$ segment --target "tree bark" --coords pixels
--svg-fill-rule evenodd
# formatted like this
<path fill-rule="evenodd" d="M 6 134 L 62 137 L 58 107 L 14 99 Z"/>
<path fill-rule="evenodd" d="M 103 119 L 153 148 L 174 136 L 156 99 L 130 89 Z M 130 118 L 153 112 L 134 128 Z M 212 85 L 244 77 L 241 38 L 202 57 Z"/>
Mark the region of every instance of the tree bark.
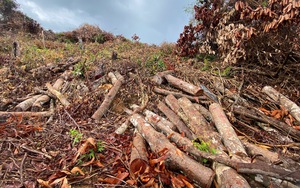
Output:
<path fill-rule="evenodd" d="M 212 121 L 212 117 L 210 112 L 208 111 L 210 110 L 208 110 L 203 106 L 199 104 L 195 104 L 197 103 L 193 104 L 196 109 L 203 115 L 206 120 L 210 122 Z"/>
<path fill-rule="evenodd" d="M 246 148 L 248 154 L 252 156 L 258 156 L 254 158 L 257 159 L 259 159 L 264 161 L 274 163 L 278 161 L 279 159 L 279 155 L 277 153 L 269 151 L 270 150 L 264 149 L 262 148 L 250 143 L 246 141 L 242 141 L 243 144 Z"/>
<path fill-rule="evenodd" d="M 220 135 L 216 132 L 213 129 L 208 123 L 205 119 L 200 113 L 187 98 L 181 98 L 177 101 L 184 114 L 184 117 L 187 117 L 186 125 L 191 129 L 194 134 L 203 141 L 207 143 L 212 147 L 219 150 L 223 151 L 224 150 L 224 146 L 222 144 Z"/>
<path fill-rule="evenodd" d="M 209 106 L 209 109 L 212 115 L 213 120 L 218 131 L 222 137 L 223 142 L 228 151 L 233 157 L 234 158 L 241 159 L 239 160 L 244 161 L 248 158 L 246 152 L 241 142 L 238 138 L 231 124 L 228 120 L 222 108 L 219 104 L 215 103 L 214 103 Z"/>
<path fill-rule="evenodd" d="M 271 125 L 279 130 L 283 133 L 284 133 L 284 137 L 288 135 L 294 138 L 295 140 L 300 141 L 300 131 L 299 131 L 288 125 L 280 121 L 273 118 L 267 116 L 257 110 L 253 111 L 241 106 L 235 105 L 233 108 L 234 113 L 240 114 L 262 122 L 267 123 Z"/>
<path fill-rule="evenodd" d="M 173 70 L 169 70 L 161 72 L 160 72 L 153 76 L 151 80 L 154 84 L 159 85 L 160 85 L 166 82 L 166 79 L 164 77 L 165 75 L 172 74 L 176 71 Z"/>
<path fill-rule="evenodd" d="M 298 106 L 292 101 L 285 96 L 281 94 L 273 88 L 270 86 L 265 86 L 262 90 L 262 92 L 266 93 L 266 94 L 281 105 L 285 107 L 296 120 L 300 123 L 300 107 Z"/>
<path fill-rule="evenodd" d="M 185 97 L 194 102 L 206 103 L 207 99 L 205 96 L 192 96 L 177 92 L 175 92 L 163 89 L 156 87 L 155 86 L 153 91 L 159 94 L 165 95 L 166 96 L 171 94 L 172 95 L 178 98 L 183 97 Z"/>
<path fill-rule="evenodd" d="M 33 103 L 32 107 L 32 111 L 40 111 L 42 109 L 42 105 L 46 103 L 50 100 L 50 97 L 47 95 L 43 95 L 41 96 Z M 60 78 L 58 79 L 57 79 L 53 85 L 53 87 L 54 89 L 59 91 L 61 88 L 64 82 L 64 79 Z"/>
<path fill-rule="evenodd" d="M 15 107 L 16 111 L 25 111 L 29 109 L 39 97 L 43 96 L 41 95 L 36 95 L 20 103 Z"/>
<path fill-rule="evenodd" d="M 36 112 L 30 112 L 26 111 L 24 112 L 0 112 L 0 116 L 7 115 L 17 116 L 28 117 L 50 117 L 53 113 L 52 111 Z"/>
<path fill-rule="evenodd" d="M 182 119 L 184 123 L 188 123 L 188 118 L 183 111 L 180 106 L 177 99 L 172 95 L 167 95 L 169 96 L 165 97 L 165 101 L 168 106 Z"/>
<path fill-rule="evenodd" d="M 240 173 L 259 174 L 271 176 L 279 179 L 283 179 L 289 181 L 295 182 L 300 181 L 300 175 L 299 170 L 297 171 L 293 171 L 273 166 L 275 165 L 265 165 L 265 163 L 257 161 L 254 163 L 238 163 L 237 166 L 237 171 Z"/>
<path fill-rule="evenodd" d="M 104 100 L 100 106 L 97 110 L 92 116 L 92 118 L 96 120 L 100 120 L 105 113 L 106 113 L 109 108 L 109 107 L 116 95 L 124 81 L 123 75 L 122 77 L 120 74 L 119 79 L 117 76 L 117 82 L 116 80 L 113 86 L 108 93 L 108 94 L 105 95 L 105 99 Z"/>
<path fill-rule="evenodd" d="M 142 116 L 137 114 L 133 114 L 130 120 L 132 124 L 136 127 L 149 144 L 150 147 L 153 152 L 158 153 L 163 150 L 167 149 L 166 157 L 165 162 L 168 167 L 181 170 L 184 173 L 191 179 L 198 183 L 203 187 L 210 187 L 215 175 L 213 171 L 209 168 L 205 167 L 191 158 L 181 151 L 171 143 L 169 141 L 163 134 L 158 132 L 148 123 L 144 120 Z"/>
<path fill-rule="evenodd" d="M 169 108 L 162 102 L 160 101 L 157 106 L 160 111 L 164 113 L 169 120 L 176 126 L 180 133 L 184 133 L 184 137 L 185 136 L 191 140 L 195 139 L 196 137 L 184 123 L 184 122 L 181 121 L 180 117 Z"/>
<path fill-rule="evenodd" d="M 61 103 L 65 106 L 69 106 L 70 104 L 65 96 L 54 88 L 50 83 L 46 83 L 46 86 L 50 93 L 51 93 L 56 96 Z"/>
<path fill-rule="evenodd" d="M 194 96 L 198 96 L 202 94 L 203 94 L 203 90 L 199 87 L 192 84 L 186 82 L 171 75 L 165 75 L 166 80 L 172 85 Z"/>
<path fill-rule="evenodd" d="M 250 168 L 250 166 L 254 169 L 253 171 L 249 170 L 248 171 L 247 173 L 252 174 L 260 174 L 269 176 L 274 177 L 279 177 L 278 173 L 279 174 L 285 177 L 278 178 L 280 179 L 289 180 L 293 177 L 295 179 L 295 175 L 296 171 L 291 171 L 290 175 L 286 173 L 287 170 L 283 168 L 268 164 L 269 163 L 261 163 L 258 165 L 249 166 L 248 163 L 240 162 L 240 160 L 239 159 L 231 158 L 223 153 L 217 154 L 213 154 L 196 149 L 193 145 L 192 141 L 176 132 L 173 131 L 168 127 L 164 125 L 164 121 L 154 121 L 158 118 L 157 117 L 153 118 L 151 117 L 151 113 L 147 113 L 147 111 L 145 111 L 145 112 L 147 116 L 147 121 L 160 130 L 166 135 L 168 135 L 168 138 L 175 143 L 185 151 L 191 154 L 197 158 L 198 160 L 202 160 L 202 158 L 205 158 L 213 162 L 214 161 L 228 166 L 234 168 L 232 169 L 237 169 L 238 166 L 242 167 L 245 171 Z M 274 174 L 273 171 L 274 171 L 278 172 Z M 298 182 L 300 179 L 296 179 Z M 242 171 L 241 168 L 240 171 Z"/>
<path fill-rule="evenodd" d="M 140 133 L 135 131 L 135 135 L 133 139 L 133 142 L 131 151 L 130 164 L 130 171 L 133 175 L 135 178 L 144 173 L 148 165 L 148 161 L 146 145 L 144 138 L 142 137 Z"/>
<path fill-rule="evenodd" d="M 216 176 L 218 180 L 220 187 L 230 187 L 234 186 L 239 185 L 239 187 L 245 187 L 250 188 L 248 182 L 233 169 L 220 164 L 215 161 L 214 160 L 215 165 L 214 165 L 216 173 Z M 145 110 L 144 114 L 146 115 L 146 120 L 163 132 L 169 137 L 170 136 L 172 137 L 175 133 L 177 137 L 181 137 L 177 134 L 179 133 L 174 132 L 170 129 L 168 125 L 170 122 L 167 120 L 148 110 Z M 199 150 L 195 148 L 191 142 L 187 140 L 185 140 L 185 144 L 182 144 L 182 141 L 183 137 L 179 138 L 180 142 L 179 143 L 175 142 L 176 144 L 177 145 L 187 149 L 185 150 L 192 154 L 197 154 Z M 224 152 L 217 152 L 226 157 L 223 158 L 228 158 L 228 156 L 226 156 Z M 200 156 L 198 155 L 198 159 L 201 160 Z"/>
<path fill-rule="evenodd" d="M 237 171 L 230 167 L 224 165 L 220 163 L 214 163 L 213 168 L 215 169 L 216 175 L 216 179 L 219 186 L 217 187 L 224 188 L 249 188 L 251 187 L 245 178 L 241 175 L 237 173 Z"/>

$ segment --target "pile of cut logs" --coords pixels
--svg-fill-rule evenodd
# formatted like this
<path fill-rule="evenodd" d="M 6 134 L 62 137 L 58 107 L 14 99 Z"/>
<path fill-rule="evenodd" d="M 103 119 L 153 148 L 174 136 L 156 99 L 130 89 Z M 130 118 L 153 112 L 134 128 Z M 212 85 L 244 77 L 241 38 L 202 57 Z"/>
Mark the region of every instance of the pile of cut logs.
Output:
<path fill-rule="evenodd" d="M 129 115 L 128 121 L 116 130 L 116 134 L 121 134 L 126 130 L 129 121 L 135 127 L 136 131 L 132 149 L 130 168 L 133 174 L 141 174 L 148 162 L 145 152 L 145 142 L 147 142 L 153 152 L 158 153 L 163 150 L 167 151 L 165 155 L 165 162 L 169 167 L 178 169 L 202 187 L 210 187 L 214 179 L 222 187 L 255 187 L 255 181 L 269 186 L 278 184 L 290 187 L 300 183 L 299 163 L 291 160 L 287 162 L 276 153 L 259 147 L 254 144 L 241 139 L 236 133 L 223 108 L 227 102 L 219 100 L 217 96 L 203 85 L 196 86 L 173 76 L 171 71 L 167 71 L 156 74 L 151 81 L 158 85 L 153 91 L 158 94 L 165 95 L 164 101 L 160 101 L 157 106 L 165 117 L 160 116 L 146 109 L 146 106 L 140 107 L 132 104 L 132 110 L 124 109 Z M 231 116 L 240 115 L 268 124 L 279 132 L 283 137 L 287 137 L 287 145 L 296 147 L 299 152 L 300 131 L 294 127 L 266 115 L 256 108 L 248 109 L 247 101 L 239 96 L 232 93 L 217 81 L 214 86 L 232 99 L 231 110 Z M 53 85 L 46 83 L 48 91 L 38 91 L 41 93 L 30 98 L 16 106 L 17 112 L 0 112 L 0 116 L 9 114 L 27 116 L 52 116 L 54 112 L 53 104 L 49 111 L 39 112 L 41 106 L 52 98 L 57 99 L 65 106 L 71 105 L 60 91 L 67 75 L 63 75 Z M 93 115 L 92 119 L 99 120 L 105 114 L 124 81 L 123 76 L 116 72 L 108 74 L 113 84 L 99 108 Z M 292 101 L 269 86 L 265 86 L 261 91 L 269 96 L 272 101 L 283 106 L 299 125 L 300 121 L 300 108 Z M 208 144 L 216 152 L 207 152 L 197 149 L 193 144 L 196 139 Z M 181 91 L 175 92 L 157 87 L 165 82 Z M 212 165 L 208 166 L 201 163 L 202 159 L 210 161 Z M 256 176 L 252 181 L 244 176 L 250 174 Z M 286 165 L 276 165 L 279 161 Z M 200 104 L 207 104 L 208 109 Z M 30 108 L 35 112 L 25 111 Z M 136 171 L 137 163 L 141 165 Z"/>
<path fill-rule="evenodd" d="M 136 130 L 136 135 L 133 142 L 130 168 L 133 174 L 142 174 L 148 163 L 145 151 L 145 140 L 153 152 L 158 153 L 163 150 L 167 150 L 165 161 L 167 165 L 173 169 L 178 169 L 202 187 L 210 187 L 214 179 L 220 187 L 255 187 L 257 182 L 270 186 L 277 186 L 279 181 L 280 186 L 292 187 L 300 182 L 299 163 L 288 161 L 290 166 L 286 167 L 274 164 L 280 161 L 284 163 L 284 159 L 280 159 L 278 153 L 273 152 L 241 139 L 237 135 L 233 127 L 219 102 L 217 97 L 204 86 L 198 87 L 177 78 L 171 75 L 172 72 L 168 71 L 156 74 L 152 80 L 159 85 L 165 82 L 185 92 L 173 92 L 156 87 L 153 89 L 157 93 L 165 95 L 164 102 L 160 101 L 157 105 L 158 109 L 166 116 L 164 117 L 160 116 L 149 110 L 143 109 L 143 115 L 136 113 L 141 111 L 137 105 L 132 105 L 133 112 L 129 109 L 125 110 L 130 114 L 130 121 Z M 300 131 L 282 122 L 269 117 L 258 111 L 252 111 L 242 106 L 235 104 L 232 109 L 235 113 L 240 114 L 268 123 L 277 129 L 286 136 L 291 137 L 290 142 L 299 148 L 300 135 Z M 300 110 L 297 105 L 267 85 L 262 91 L 266 93 L 274 100 L 282 104 L 297 121 L 300 122 Z M 216 152 L 209 152 L 201 151 L 194 146 L 193 142 L 196 138 L 208 144 Z M 201 100 L 204 101 L 209 99 L 211 101 L 208 109 L 199 104 Z M 200 163 L 203 158 L 208 160 L 213 164 L 209 167 Z M 246 180 L 245 175 L 252 175 L 256 177 L 250 181 L 251 179 Z M 124 127 L 121 126 L 115 133 L 120 133 L 124 132 Z M 234 99 L 239 100 L 243 103 L 247 101 L 233 97 Z M 142 168 L 135 169 L 138 163 Z M 223 88 L 222 91 L 230 92 Z"/>

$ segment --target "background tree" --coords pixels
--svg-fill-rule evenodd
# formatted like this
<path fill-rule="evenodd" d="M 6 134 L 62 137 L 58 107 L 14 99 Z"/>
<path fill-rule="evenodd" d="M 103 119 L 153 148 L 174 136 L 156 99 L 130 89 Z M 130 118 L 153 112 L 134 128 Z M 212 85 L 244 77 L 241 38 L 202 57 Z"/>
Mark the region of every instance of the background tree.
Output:
<path fill-rule="evenodd" d="M 8 21 L 10 17 L 13 13 L 18 7 L 18 4 L 14 1 L 16 0 L 0 0 L 0 16 L 1 20 L 6 21 Z"/>

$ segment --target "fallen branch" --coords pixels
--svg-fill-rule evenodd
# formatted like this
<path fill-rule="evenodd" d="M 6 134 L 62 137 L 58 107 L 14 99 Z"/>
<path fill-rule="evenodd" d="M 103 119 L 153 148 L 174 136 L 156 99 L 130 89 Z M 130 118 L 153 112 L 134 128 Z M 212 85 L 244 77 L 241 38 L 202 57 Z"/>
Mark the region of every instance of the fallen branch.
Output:
<path fill-rule="evenodd" d="M 50 96 L 45 94 L 41 96 L 33 103 L 32 107 L 32 111 L 40 111 L 42 109 L 42 105 L 46 103 L 50 100 Z M 57 79 L 53 85 L 53 88 L 56 90 L 60 90 L 60 89 L 62 86 L 64 82 L 64 79 L 60 78 L 58 79 Z"/>
<path fill-rule="evenodd" d="M 67 100 L 65 96 L 54 88 L 50 83 L 46 83 L 46 86 L 49 91 L 50 92 L 57 97 L 60 102 L 65 106 L 69 106 L 70 104 Z"/>
<path fill-rule="evenodd" d="M 130 171 L 133 176 L 136 177 L 144 173 L 149 164 L 148 163 L 147 151 L 146 146 L 145 140 L 139 132 L 135 132 L 135 137 L 134 135 L 133 142 L 131 151 L 130 164 Z"/>
<path fill-rule="evenodd" d="M 264 149 L 260 147 L 245 141 L 242 141 L 242 142 L 246 149 L 247 153 L 255 157 L 256 160 L 257 158 L 267 162 L 275 163 L 276 162 L 279 160 L 279 156 L 278 153 L 272 152 L 266 149 Z"/>
<path fill-rule="evenodd" d="M 43 96 L 41 95 L 36 95 L 20 103 L 15 107 L 16 111 L 25 111 L 29 109 L 39 97 Z"/>
<path fill-rule="evenodd" d="M 212 121 L 212 117 L 210 112 L 208 111 L 210 110 L 208 110 L 203 106 L 199 104 L 193 103 L 195 104 L 193 104 L 196 109 L 203 115 L 206 120 L 210 122 Z"/>
<path fill-rule="evenodd" d="M 204 96 L 194 96 L 194 97 L 192 96 L 177 92 L 175 92 L 171 91 L 156 87 L 155 86 L 153 91 L 159 94 L 166 95 L 164 96 L 171 95 L 172 95 L 178 98 L 185 97 L 194 102 L 206 103 L 207 102 L 207 98 Z"/>
<path fill-rule="evenodd" d="M 52 111 L 36 112 L 24 111 L 26 112 L 5 112 L 1 111 L 3 112 L 0 111 L 0 116 L 4 116 L 9 115 L 15 116 L 30 117 L 50 117 L 53 113 Z"/>
<path fill-rule="evenodd" d="M 151 81 L 156 84 L 159 85 L 164 84 L 162 83 L 166 82 L 166 79 L 164 77 L 165 75 L 172 74 L 176 71 L 173 70 L 169 70 L 161 72 L 160 72 L 156 74 L 152 77 Z"/>
<path fill-rule="evenodd" d="M 247 169 L 253 163 L 245 163 L 233 158 L 231 158 L 223 153 L 219 154 L 213 154 L 196 149 L 193 145 L 192 141 L 176 132 L 175 132 L 168 127 L 164 125 L 164 119 L 157 118 L 157 114 L 152 117 L 153 112 L 150 113 L 146 110 L 145 112 L 147 121 L 160 130 L 166 135 L 168 135 L 168 138 L 175 143 L 185 151 L 195 156 L 198 160 L 202 160 L 203 157 L 209 160 L 209 161 L 221 163 L 230 167 L 237 170 L 238 167 L 241 167 L 239 172 L 243 173 L 242 171 Z M 286 169 L 265 163 L 261 163 L 258 165 L 253 165 L 252 168 L 256 170 L 246 172 L 249 174 L 260 174 L 278 178 L 280 179 L 298 181 L 300 180 L 300 176 L 296 171 L 292 172 L 291 170 L 288 175 Z M 279 174 L 283 176 L 279 178 Z M 276 171 L 277 173 L 272 172 Z"/>
<path fill-rule="evenodd" d="M 225 88 L 223 84 L 217 80 L 215 80 L 214 83 L 214 87 L 219 91 L 224 94 L 228 97 L 234 100 L 236 102 L 234 103 L 242 102 L 240 103 L 248 106 L 248 102 L 238 94 L 236 94 L 230 91 L 229 89 Z"/>
<path fill-rule="evenodd" d="M 191 140 L 194 140 L 196 137 L 186 125 L 181 120 L 179 116 L 169 108 L 164 103 L 160 101 L 157 106 L 160 111 L 164 113 L 169 120 L 176 126 L 180 133 L 184 133 L 184 137 L 185 136 Z"/>
<path fill-rule="evenodd" d="M 233 169 L 224 165 L 220 164 L 215 164 L 216 163 L 218 163 L 215 161 L 214 164 L 215 169 L 216 173 L 216 175 L 219 185 L 230 187 L 236 185 L 238 185 L 242 187 L 250 187 L 246 180 L 241 176 Z M 172 134 L 177 134 L 177 137 L 179 137 L 178 133 L 175 132 L 171 130 L 169 126 L 170 122 L 164 118 L 159 116 L 156 114 L 148 110 L 145 110 L 145 112 L 146 120 L 156 127 L 159 130 L 165 133 L 167 132 L 171 134 L 167 135 L 168 137 L 174 135 Z M 184 148 L 186 148 L 186 151 L 193 154 L 198 152 L 191 142 L 187 141 L 186 142 L 187 145 L 182 145 L 175 142 L 178 145 Z M 226 156 L 224 152 L 217 152 L 228 158 L 228 156 Z M 199 156 L 198 155 L 198 160 L 201 160 Z"/>
<path fill-rule="evenodd" d="M 247 154 L 241 142 L 237 136 L 231 124 L 227 118 L 221 106 L 217 103 L 214 103 L 209 106 L 209 111 L 211 112 L 213 120 L 218 131 L 222 137 L 223 142 L 228 151 L 233 157 L 235 159 L 243 161 L 247 160 Z"/>
<path fill-rule="evenodd" d="M 119 76 L 115 82 L 113 86 L 108 93 L 108 94 L 105 95 L 105 99 L 104 100 L 100 106 L 92 116 L 92 118 L 96 120 L 100 120 L 104 114 L 108 111 L 109 107 L 116 95 L 124 81 L 124 77 L 120 75 Z"/>
<path fill-rule="evenodd" d="M 164 154 L 166 158 L 165 162 L 168 167 L 176 169 L 180 169 L 184 173 L 191 179 L 192 179 L 198 183 L 203 187 L 210 187 L 214 178 L 215 174 L 211 169 L 204 166 L 199 163 L 191 158 L 181 151 L 171 143 L 169 141 L 163 134 L 158 132 L 148 123 L 145 120 L 142 116 L 137 114 L 132 114 L 130 121 L 138 130 L 143 136 L 149 144 L 150 147 L 153 152 L 158 153 L 165 150 L 168 151 Z"/>
<path fill-rule="evenodd" d="M 147 94 L 145 94 L 143 98 L 141 107 L 137 106 L 137 104 L 134 108 L 133 106 L 134 110 L 134 111 L 129 110 L 131 109 L 126 108 L 122 109 L 127 113 L 133 115 L 133 114 L 142 112 L 146 107 L 149 101 L 149 98 Z M 123 134 L 126 130 L 128 127 L 130 123 L 130 118 L 129 116 L 123 124 L 122 122 L 122 125 L 114 132 L 117 134 Z M 140 83 L 141 90 L 143 90 L 143 86 L 142 86 L 143 84 L 141 80 L 142 79 L 138 79 Z"/>
<path fill-rule="evenodd" d="M 34 153 L 44 156 L 49 159 L 52 159 L 52 157 L 46 153 L 38 151 L 39 150 L 35 150 L 24 145 L 20 145 L 21 149 L 22 147 L 23 149 L 28 151 Z"/>
<path fill-rule="evenodd" d="M 295 140 L 300 141 L 300 131 L 299 131 L 288 125 L 280 121 L 273 118 L 267 116 L 257 110 L 250 110 L 246 108 L 241 106 L 235 105 L 233 108 L 233 112 L 244 116 L 249 117 L 255 120 L 270 124 L 282 132 L 285 136 L 289 135 L 295 139 Z"/>
<path fill-rule="evenodd" d="M 266 94 L 281 105 L 285 107 L 296 120 L 300 123 L 300 107 L 298 106 L 292 101 L 283 95 L 278 92 L 273 88 L 270 86 L 265 86 L 262 90 L 262 92 L 266 93 Z"/>
<path fill-rule="evenodd" d="M 198 96 L 202 94 L 203 94 L 203 90 L 199 87 L 184 81 L 175 77 L 171 75 L 166 75 L 164 76 L 169 83 L 177 88 L 178 88 L 194 96 Z"/>
<path fill-rule="evenodd" d="M 300 181 L 300 175 L 299 170 L 297 171 L 292 171 L 274 166 L 275 165 L 265 165 L 265 163 L 257 161 L 258 162 L 252 163 L 238 163 L 236 169 L 239 173 L 252 174 L 260 174 L 274 177 L 276 178 L 294 182 Z"/>

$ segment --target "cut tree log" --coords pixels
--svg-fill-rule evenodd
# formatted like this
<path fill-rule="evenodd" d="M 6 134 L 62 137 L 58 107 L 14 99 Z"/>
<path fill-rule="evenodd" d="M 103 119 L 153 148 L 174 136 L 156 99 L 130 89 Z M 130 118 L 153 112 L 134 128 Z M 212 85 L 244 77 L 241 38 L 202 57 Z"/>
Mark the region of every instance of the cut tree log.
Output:
<path fill-rule="evenodd" d="M 104 114 L 108 111 L 109 107 L 119 90 L 124 81 L 124 77 L 119 74 L 115 74 L 117 78 L 117 82 L 116 80 L 113 86 L 105 96 L 105 98 L 101 105 L 100 106 L 92 116 L 92 118 L 96 120 L 100 120 Z"/>
<path fill-rule="evenodd" d="M 169 141 L 164 134 L 158 132 L 148 123 L 146 121 L 141 115 L 137 114 L 132 114 L 130 121 L 138 130 L 149 144 L 150 147 L 153 152 L 158 153 L 164 150 L 167 150 L 165 157 L 166 157 L 165 162 L 167 166 L 173 169 L 179 169 L 191 179 L 200 184 L 201 187 L 210 187 L 214 178 L 215 174 L 211 169 L 204 166 L 199 163 L 191 158 L 181 151 L 171 143 Z"/>
<path fill-rule="evenodd" d="M 300 175 L 299 170 L 295 171 L 291 171 L 283 168 L 277 167 L 273 165 L 268 165 L 270 166 L 265 165 L 265 163 L 258 161 L 254 162 L 256 163 L 238 163 L 236 168 L 239 173 L 252 174 L 259 174 L 271 176 L 279 179 L 283 179 L 289 181 L 296 182 L 300 182 Z"/>
<path fill-rule="evenodd" d="M 265 86 L 261 91 L 265 93 L 275 101 L 286 108 L 295 119 L 300 123 L 300 107 L 298 106 L 292 101 L 285 96 L 280 93 L 270 86 Z"/>
<path fill-rule="evenodd" d="M 168 70 L 166 71 L 160 72 L 154 75 L 151 80 L 154 84 L 160 85 L 164 83 L 165 81 L 166 83 L 166 79 L 163 77 L 166 75 L 172 74 L 171 75 L 176 71 L 172 70 Z"/>
<path fill-rule="evenodd" d="M 145 172 L 145 171 L 149 164 L 148 165 L 148 160 L 147 153 L 146 144 L 144 139 L 139 132 L 135 131 L 135 135 L 133 139 L 132 150 L 131 148 L 130 167 L 130 171 L 132 175 L 136 178 Z"/>
<path fill-rule="evenodd" d="M 184 81 L 175 77 L 171 75 L 166 75 L 164 76 L 169 83 L 177 88 L 178 88 L 194 96 L 198 96 L 202 94 L 203 94 L 203 90 L 199 87 Z"/>
<path fill-rule="evenodd" d="M 172 95 L 178 98 L 183 97 L 185 97 L 194 102 L 206 103 L 207 102 L 207 98 L 204 96 L 192 96 L 177 92 L 175 92 L 171 91 L 156 87 L 154 87 L 153 91 L 159 94 L 165 95 L 166 96 L 171 94 Z"/>
<path fill-rule="evenodd" d="M 185 97 L 181 97 L 183 98 L 178 99 L 178 103 L 180 107 L 188 118 L 188 121 L 191 127 L 190 128 L 196 135 L 199 134 L 203 134 L 201 127 L 203 127 L 208 130 L 213 130 L 212 128 L 201 113 L 194 107 L 193 103 L 186 98 Z M 199 132 L 196 130 L 200 128 L 201 129 L 200 132 Z"/>
<path fill-rule="evenodd" d="M 205 142 L 210 143 L 213 148 L 218 149 L 222 151 L 224 150 L 224 148 L 221 143 L 221 138 L 218 134 L 218 133 L 214 132 L 212 127 L 210 127 L 204 117 L 195 109 L 193 105 L 188 99 L 184 98 L 182 98 L 178 100 L 173 96 L 172 95 L 168 95 L 165 99 L 170 108 L 177 114 L 196 136 Z"/>
<path fill-rule="evenodd" d="M 237 173 L 237 171 L 230 167 L 222 164 L 220 163 L 215 162 L 213 166 L 214 170 L 215 169 L 217 184 L 218 182 L 218 187 L 223 188 L 234 188 L 232 187 L 241 188 L 249 188 L 251 187 L 245 178 L 241 175 Z"/>
<path fill-rule="evenodd" d="M 52 111 L 35 112 L 31 112 L 25 111 L 23 112 L 0 112 L 0 116 L 12 115 L 13 116 L 29 117 L 49 117 L 54 114 L 53 113 Z"/>
<path fill-rule="evenodd" d="M 165 96 L 165 101 L 168 106 L 182 119 L 184 123 L 188 123 L 188 118 L 181 108 L 179 104 L 177 99 L 172 95 L 171 94 L 166 97 Z"/>
<path fill-rule="evenodd" d="M 239 187 L 245 187 L 250 188 L 250 187 L 247 181 L 233 169 L 224 165 L 220 164 L 215 161 L 214 161 L 217 180 L 220 187 L 233 187 L 239 185 Z M 146 115 L 146 120 L 156 127 L 157 127 L 157 129 L 165 133 L 167 132 L 169 133 L 170 131 L 170 135 L 167 135 L 168 137 L 179 133 L 173 132 L 170 129 L 168 125 L 170 122 L 167 120 L 148 110 L 145 110 L 144 114 Z M 184 146 L 180 144 L 176 143 L 178 145 L 184 148 L 188 148 L 185 150 L 195 150 L 195 148 L 191 142 L 186 141 L 189 145 L 190 146 L 184 145 Z M 220 153 L 227 158 L 229 157 L 223 152 L 223 153 L 218 151 L 217 153 Z"/>
<path fill-rule="evenodd" d="M 270 124 L 271 125 L 279 130 L 286 136 L 288 135 L 295 139 L 295 140 L 300 141 L 300 131 L 299 131 L 288 125 L 280 121 L 273 118 L 269 117 L 262 113 L 257 110 L 253 109 L 251 110 L 242 106 L 236 105 L 234 105 L 233 108 L 233 112 L 244 116 L 249 117 L 255 120 Z"/>
<path fill-rule="evenodd" d="M 50 100 L 50 97 L 47 95 L 43 95 L 41 96 L 33 103 L 32 107 L 32 111 L 40 111 L 42 109 L 42 105 L 46 103 Z M 54 89 L 59 91 L 61 88 L 64 82 L 64 79 L 62 78 L 58 78 L 60 79 L 57 79 L 53 85 L 53 87 Z"/>
<path fill-rule="evenodd" d="M 221 163 L 228 166 L 234 168 L 232 169 L 237 169 L 238 166 L 242 166 L 248 168 L 247 163 L 242 162 L 241 163 L 239 159 L 229 158 L 229 156 L 222 153 L 218 154 L 213 154 L 196 149 L 193 145 L 192 141 L 176 132 L 173 131 L 168 127 L 163 124 L 163 121 L 155 121 L 160 118 L 154 117 L 147 117 L 147 121 L 160 130 L 166 135 L 168 135 L 168 138 L 175 143 L 185 151 L 195 156 L 198 160 L 202 160 L 203 157 L 209 160 L 209 161 Z M 248 171 L 249 174 L 259 174 L 274 177 L 281 179 L 288 180 L 294 179 L 296 181 L 300 181 L 300 174 L 295 177 L 297 170 L 289 171 L 292 173 L 288 174 L 286 173 L 287 169 L 275 166 L 265 162 L 258 165 L 252 166 L 253 171 Z M 146 113 L 147 111 L 144 112 L 148 115 L 147 116 L 151 115 L 151 113 Z M 283 177 L 279 178 L 280 174 Z M 243 164 L 247 164 L 245 165 L 243 166 Z M 272 172 L 275 171 L 276 173 Z"/>
<path fill-rule="evenodd" d="M 214 103 L 209 106 L 209 111 L 211 112 L 213 120 L 218 131 L 222 137 L 223 142 L 225 146 L 228 150 L 229 154 L 233 156 L 233 158 L 239 160 L 249 162 L 246 151 L 234 130 L 231 124 L 227 118 L 221 106 L 217 103 Z"/>
<path fill-rule="evenodd" d="M 246 141 L 242 141 L 242 142 L 245 147 L 248 154 L 255 157 L 255 159 L 259 159 L 263 161 L 274 163 L 278 161 L 279 160 L 279 156 L 278 153 L 272 152 L 266 149 L 264 149 L 260 147 L 250 143 Z"/>
<path fill-rule="evenodd" d="M 65 96 L 54 88 L 50 83 L 46 83 L 46 86 L 50 93 L 51 93 L 56 96 L 59 101 L 65 106 L 66 106 L 66 107 L 70 105 L 70 104 Z"/>
<path fill-rule="evenodd" d="M 113 72 L 109 72 L 108 75 L 108 76 L 111 80 L 111 83 L 114 84 L 118 81 L 117 77 L 116 76 Z"/>
<path fill-rule="evenodd" d="M 193 103 L 195 104 L 193 104 L 196 109 L 203 115 L 206 120 L 210 122 L 212 121 L 212 117 L 210 112 L 208 111 L 210 110 L 208 110 L 203 106 L 199 104 Z"/>
<path fill-rule="evenodd" d="M 202 140 L 207 143 L 219 153 L 225 154 L 224 151 L 225 149 L 222 143 L 220 135 L 216 132 L 212 128 L 202 115 L 187 98 L 179 98 L 178 102 L 180 106 L 188 118 L 189 122 L 188 122 L 191 127 L 191 130 L 195 130 L 195 134 Z M 233 169 L 225 165 L 214 162 L 214 169 L 215 167 L 217 181 L 220 186 L 230 187 L 239 185 L 239 187 L 246 187 L 250 188 L 250 186 L 246 180 L 241 176 Z"/>
<path fill-rule="evenodd" d="M 185 136 L 191 140 L 193 140 L 197 138 L 185 124 L 181 120 L 179 116 L 169 108 L 164 103 L 160 101 L 157 106 L 160 111 L 164 113 L 169 120 L 176 126 L 180 133 L 184 133 L 184 137 Z"/>
<path fill-rule="evenodd" d="M 199 138 L 205 142 L 210 144 L 213 148 L 223 151 L 225 150 L 224 146 L 222 144 L 221 137 L 218 133 L 214 131 L 213 127 L 209 124 L 200 112 L 194 107 L 193 103 L 186 98 L 180 98 L 179 100 L 178 98 L 178 103 L 186 117 L 188 118 L 186 123 L 190 128 L 195 135 Z"/>
<path fill-rule="evenodd" d="M 25 111 L 29 109 L 34 103 L 37 99 L 41 97 L 43 95 L 36 95 L 20 103 L 15 107 L 16 111 Z"/>

